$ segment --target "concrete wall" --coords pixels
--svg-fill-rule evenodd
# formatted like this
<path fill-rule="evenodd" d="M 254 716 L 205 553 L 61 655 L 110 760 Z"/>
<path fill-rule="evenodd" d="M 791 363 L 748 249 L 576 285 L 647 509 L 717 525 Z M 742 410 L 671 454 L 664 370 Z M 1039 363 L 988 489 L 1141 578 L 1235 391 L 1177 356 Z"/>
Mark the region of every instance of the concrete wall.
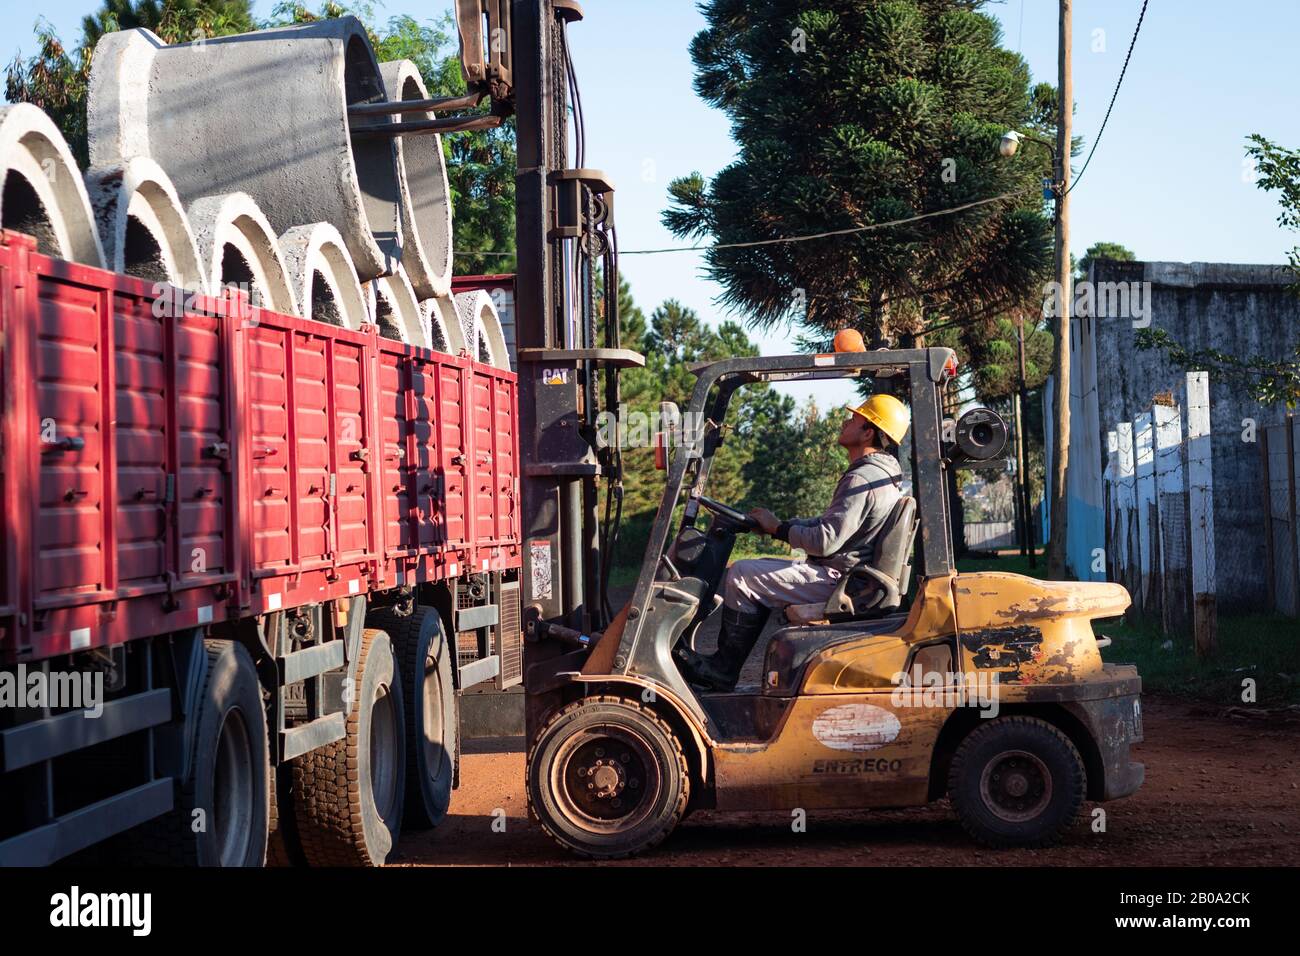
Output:
<path fill-rule="evenodd" d="M 1238 357 L 1290 355 L 1300 340 L 1300 296 L 1287 288 L 1294 276 L 1281 266 L 1235 264 L 1101 261 L 1092 266 L 1092 282 L 1151 282 L 1150 327 L 1165 330 L 1188 350 L 1213 348 Z M 1160 351 L 1138 351 L 1131 316 L 1077 319 L 1072 354 L 1072 396 L 1078 404 L 1071 437 L 1071 557 L 1105 545 L 1097 533 L 1102 524 L 1092 505 L 1101 501 L 1101 477 L 1106 451 L 1106 433 L 1117 421 L 1130 420 L 1149 406 L 1156 392 L 1175 391 L 1185 374 Z M 1253 419 L 1258 430 L 1285 419 L 1284 405 L 1260 406 L 1238 386 L 1226 384 L 1211 372 L 1210 403 L 1215 541 L 1218 564 L 1217 591 L 1221 610 L 1261 609 L 1266 601 L 1263 492 L 1259 444 L 1243 440 L 1243 419 Z"/>

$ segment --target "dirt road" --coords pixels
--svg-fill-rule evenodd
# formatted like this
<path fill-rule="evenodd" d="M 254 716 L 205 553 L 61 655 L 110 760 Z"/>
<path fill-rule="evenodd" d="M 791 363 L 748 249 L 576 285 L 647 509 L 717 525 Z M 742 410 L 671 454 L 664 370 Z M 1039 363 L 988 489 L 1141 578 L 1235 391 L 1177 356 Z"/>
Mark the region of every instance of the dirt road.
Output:
<path fill-rule="evenodd" d="M 792 833 L 789 815 L 778 813 L 694 813 L 660 848 L 644 858 L 609 865 L 1020 865 L 1123 866 L 1146 865 L 1300 865 L 1300 726 L 1230 718 L 1185 703 L 1144 697 L 1146 742 L 1134 751 L 1146 767 L 1146 783 L 1134 797 L 1106 805 L 1106 832 L 1092 832 L 1092 804 L 1087 804 L 1073 832 L 1056 848 L 1034 851 L 989 851 L 972 844 L 958 826 L 946 801 L 909 811 L 810 812 L 806 833 Z M 522 739 L 477 742 L 463 758 L 462 787 L 454 794 L 449 817 L 436 832 L 404 836 L 394 863 L 398 865 L 553 865 L 575 863 L 527 818 Z"/>

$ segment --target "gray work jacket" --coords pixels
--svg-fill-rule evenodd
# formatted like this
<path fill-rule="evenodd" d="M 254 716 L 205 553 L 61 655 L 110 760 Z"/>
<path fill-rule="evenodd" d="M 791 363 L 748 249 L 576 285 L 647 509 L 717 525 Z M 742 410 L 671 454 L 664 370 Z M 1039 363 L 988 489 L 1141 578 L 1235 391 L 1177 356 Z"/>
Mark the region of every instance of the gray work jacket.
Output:
<path fill-rule="evenodd" d="M 894 456 L 883 453 L 872 453 L 855 460 L 838 482 L 831 502 L 826 512 L 818 517 L 793 519 L 788 522 L 788 541 L 792 547 L 803 549 L 809 555 L 809 563 L 820 565 L 842 572 L 873 556 L 875 538 L 900 497 L 901 469 Z"/>

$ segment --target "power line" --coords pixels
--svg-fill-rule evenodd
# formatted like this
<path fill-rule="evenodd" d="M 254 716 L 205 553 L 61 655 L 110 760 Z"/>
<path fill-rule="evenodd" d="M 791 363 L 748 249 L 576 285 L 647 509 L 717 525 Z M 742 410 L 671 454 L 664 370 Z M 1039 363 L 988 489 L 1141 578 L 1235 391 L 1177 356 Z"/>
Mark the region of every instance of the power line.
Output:
<path fill-rule="evenodd" d="M 1127 52 L 1126 57 L 1101 126 L 1083 166 L 1066 191 L 1067 196 L 1082 178 L 1098 146 L 1123 82 L 1136 41 L 1141 28 L 1149 0 L 1143 0 L 1141 11 Z"/>
<path fill-rule="evenodd" d="M 645 255 L 740 248 L 749 248 L 780 244 L 788 244 L 861 233 L 907 224 L 931 218 L 953 214 L 980 206 L 1019 196 L 1037 190 L 1037 186 L 1005 193 L 992 197 L 974 201 L 950 208 L 890 221 L 800 236 L 744 242 L 639 250 L 622 250 L 621 255 Z"/>
<path fill-rule="evenodd" d="M 739 248 L 749 248 L 780 244 L 788 244 L 861 233 L 883 229 L 956 213 L 1003 200 L 1013 198 L 1038 190 L 1038 186 L 1007 192 L 996 196 L 970 202 L 958 206 L 885 222 L 818 233 L 791 237 L 744 242 L 637 250 L 620 250 L 620 256 L 633 255 L 648 255 Z M 513 256 L 514 252 L 486 252 L 458 251 L 454 255 Z"/>

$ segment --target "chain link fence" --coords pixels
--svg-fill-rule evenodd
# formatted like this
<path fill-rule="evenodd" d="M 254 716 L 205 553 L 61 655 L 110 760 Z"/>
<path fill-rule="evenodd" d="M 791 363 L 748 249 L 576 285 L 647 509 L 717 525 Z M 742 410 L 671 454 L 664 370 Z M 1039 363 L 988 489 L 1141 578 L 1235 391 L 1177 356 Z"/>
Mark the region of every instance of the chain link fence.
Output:
<path fill-rule="evenodd" d="M 1176 398 L 1173 391 L 1155 396 L 1153 403 L 1130 421 L 1117 422 L 1108 433 L 1108 460 L 1103 478 L 1108 579 L 1125 585 L 1132 598 L 1131 614 L 1158 624 L 1169 635 L 1193 635 L 1198 652 L 1208 653 L 1214 646 L 1216 629 L 1213 506 L 1215 490 L 1212 479 L 1207 376 L 1202 372 L 1192 372 Z"/>
<path fill-rule="evenodd" d="M 1300 563 L 1298 559 L 1297 520 L 1297 483 L 1296 450 L 1297 446 L 1296 423 L 1289 414 L 1285 422 L 1262 430 L 1259 441 L 1265 486 L 1262 490 L 1265 520 L 1264 536 L 1270 604 L 1275 611 L 1293 617 L 1300 614 Z"/>

